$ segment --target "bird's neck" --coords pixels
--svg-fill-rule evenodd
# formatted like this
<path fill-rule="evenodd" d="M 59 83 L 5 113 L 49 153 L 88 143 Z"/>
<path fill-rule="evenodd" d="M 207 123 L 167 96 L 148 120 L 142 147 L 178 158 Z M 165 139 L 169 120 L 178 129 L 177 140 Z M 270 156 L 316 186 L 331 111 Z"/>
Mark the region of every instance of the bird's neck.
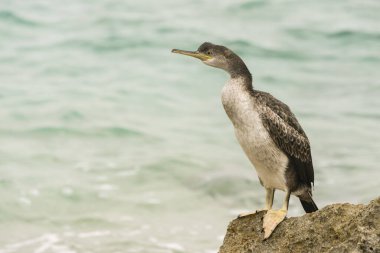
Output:
<path fill-rule="evenodd" d="M 252 80 L 252 76 L 250 72 L 244 62 L 239 58 L 237 58 L 234 63 L 232 67 L 227 70 L 230 75 L 231 79 L 236 79 L 234 80 L 240 79 L 239 83 L 244 86 L 247 90 L 253 90 Z"/>
<path fill-rule="evenodd" d="M 248 73 L 242 74 L 231 74 L 229 83 L 231 84 L 238 85 L 245 90 L 249 92 L 253 91 L 252 78 L 252 77 L 248 70 Z"/>

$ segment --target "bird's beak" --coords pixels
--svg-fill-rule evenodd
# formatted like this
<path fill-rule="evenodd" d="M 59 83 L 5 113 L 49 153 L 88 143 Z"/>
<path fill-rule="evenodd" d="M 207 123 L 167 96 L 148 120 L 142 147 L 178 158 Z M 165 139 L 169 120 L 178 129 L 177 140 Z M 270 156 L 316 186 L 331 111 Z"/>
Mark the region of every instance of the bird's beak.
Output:
<path fill-rule="evenodd" d="M 203 61 L 207 60 L 212 58 L 212 57 L 206 54 L 198 52 L 199 51 L 190 51 L 175 49 L 174 50 L 173 48 L 172 53 L 176 53 L 185 55 L 197 58 Z"/>

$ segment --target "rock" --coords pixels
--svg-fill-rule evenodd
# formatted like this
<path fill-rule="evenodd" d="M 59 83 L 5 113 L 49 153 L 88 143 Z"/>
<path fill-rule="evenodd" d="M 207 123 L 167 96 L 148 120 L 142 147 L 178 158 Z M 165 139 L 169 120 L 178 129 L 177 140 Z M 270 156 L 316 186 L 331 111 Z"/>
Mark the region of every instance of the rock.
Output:
<path fill-rule="evenodd" d="M 372 253 L 380 253 L 380 197 L 372 201 L 368 205 L 336 204 L 327 206 L 316 212 L 306 214 L 300 217 L 294 217 L 285 219 L 275 230 L 269 239 L 263 241 L 262 220 L 265 212 L 259 212 L 258 214 L 236 219 L 229 224 L 223 244 L 220 248 L 219 253 L 253 253 L 258 252 L 262 253 L 271 252 L 292 253 L 323 252 L 336 253 L 334 252 L 355 253 L 369 252 Z"/>

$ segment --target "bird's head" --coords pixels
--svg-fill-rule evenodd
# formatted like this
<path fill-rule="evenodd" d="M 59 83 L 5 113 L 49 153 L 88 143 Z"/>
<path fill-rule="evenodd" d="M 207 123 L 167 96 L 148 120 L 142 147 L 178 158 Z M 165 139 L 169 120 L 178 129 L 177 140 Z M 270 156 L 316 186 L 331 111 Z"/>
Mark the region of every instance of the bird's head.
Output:
<path fill-rule="evenodd" d="M 209 42 L 205 42 L 195 51 L 190 51 L 175 49 L 172 50 L 172 52 L 189 56 L 197 58 L 207 65 L 222 69 L 226 71 L 232 75 L 235 73 L 237 73 L 243 69 L 249 72 L 244 63 L 239 56 L 237 56 L 234 52 L 229 49 L 225 47 L 220 45 L 216 45 Z"/>

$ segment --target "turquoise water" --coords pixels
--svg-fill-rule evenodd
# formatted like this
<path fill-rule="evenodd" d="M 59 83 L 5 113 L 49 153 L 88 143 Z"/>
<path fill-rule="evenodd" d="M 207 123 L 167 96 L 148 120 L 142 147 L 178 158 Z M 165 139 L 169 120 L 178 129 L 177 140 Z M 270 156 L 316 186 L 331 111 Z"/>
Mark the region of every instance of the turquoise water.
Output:
<path fill-rule="evenodd" d="M 239 212 L 257 209 L 263 206 L 264 192 L 254 171 L 235 140 L 232 127 L 221 106 L 220 91 L 228 76 L 222 71 L 210 68 L 193 59 L 171 54 L 171 48 L 196 49 L 204 40 L 225 45 L 240 54 L 253 73 L 255 87 L 270 92 L 288 104 L 294 111 L 311 141 L 316 176 L 315 200 L 320 207 L 336 202 L 365 203 L 379 195 L 380 129 L 380 2 L 367 0 L 331 1 L 232 1 L 192 1 L 166 0 L 162 1 L 84 0 L 78 1 L 2 0 L 0 6 L 0 252 L 71 253 L 108 252 L 168 253 L 191 252 L 209 253 L 216 252 L 222 241 L 227 225 Z M 290 216 L 301 215 L 303 211 L 297 199 L 291 199 Z M 280 205 L 282 195 L 278 193 L 276 206 Z"/>

